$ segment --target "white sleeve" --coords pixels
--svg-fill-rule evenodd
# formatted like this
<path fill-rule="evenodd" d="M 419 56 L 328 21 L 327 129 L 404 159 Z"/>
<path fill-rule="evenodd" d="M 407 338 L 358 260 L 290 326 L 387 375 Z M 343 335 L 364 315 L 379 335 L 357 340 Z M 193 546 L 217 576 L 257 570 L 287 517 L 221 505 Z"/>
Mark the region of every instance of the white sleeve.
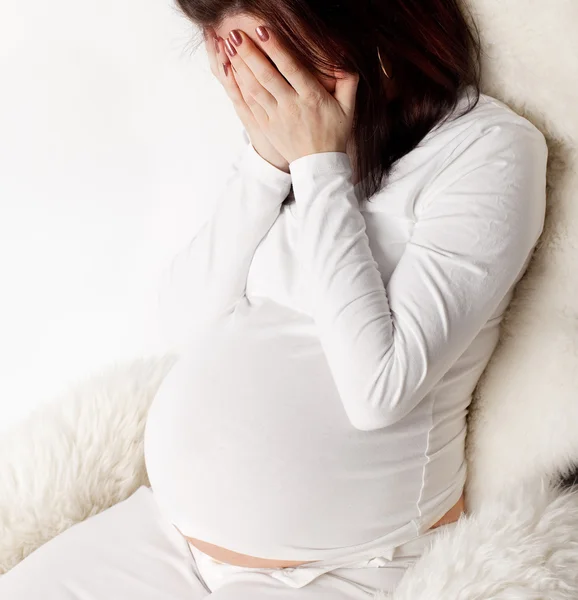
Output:
<path fill-rule="evenodd" d="M 233 309 L 245 292 L 246 280 L 255 249 L 279 215 L 281 206 L 291 187 L 291 175 L 277 168 L 260 156 L 252 146 L 244 130 L 243 137 L 248 143 L 233 164 L 222 192 L 217 199 L 209 217 L 196 232 L 188 243 L 171 261 L 161 273 L 157 299 L 157 316 L 163 340 L 178 351 L 183 349 L 197 325 L 206 323 Z"/>
<path fill-rule="evenodd" d="M 348 155 L 337 151 L 304 156 L 290 163 L 299 229 L 298 256 L 303 277 L 312 294 L 313 314 L 320 339 L 346 412 L 352 425 L 364 432 L 386 427 L 402 419 L 422 400 L 472 342 L 522 272 L 543 229 L 545 210 L 545 180 L 547 149 L 543 135 L 535 128 L 506 123 L 490 126 L 453 157 L 429 188 L 428 204 L 416 224 L 411 238 L 386 287 L 370 250 L 365 225 L 351 181 L 352 171 Z"/>

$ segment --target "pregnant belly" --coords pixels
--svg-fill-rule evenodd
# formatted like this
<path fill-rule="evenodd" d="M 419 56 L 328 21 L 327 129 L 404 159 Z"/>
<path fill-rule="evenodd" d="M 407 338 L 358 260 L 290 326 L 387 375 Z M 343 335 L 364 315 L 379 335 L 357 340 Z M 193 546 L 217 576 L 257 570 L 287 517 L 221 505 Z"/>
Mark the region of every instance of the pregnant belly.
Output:
<path fill-rule="evenodd" d="M 151 405 L 145 431 L 145 460 L 151 486 L 167 517 L 197 548 L 220 561 L 241 566 L 291 566 L 321 559 L 324 549 L 344 548 L 372 540 L 411 521 L 421 479 L 423 434 L 416 429 L 366 432 L 356 430 L 348 421 L 311 319 L 277 305 L 201 331 L 164 379 Z"/>

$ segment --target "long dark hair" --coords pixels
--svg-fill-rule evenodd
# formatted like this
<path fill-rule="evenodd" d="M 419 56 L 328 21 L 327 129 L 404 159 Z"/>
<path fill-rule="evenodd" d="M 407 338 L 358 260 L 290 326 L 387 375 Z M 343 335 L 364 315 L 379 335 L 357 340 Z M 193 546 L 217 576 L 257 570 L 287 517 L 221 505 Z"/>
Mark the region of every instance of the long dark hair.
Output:
<path fill-rule="evenodd" d="M 329 73 L 332 67 L 360 74 L 352 134 L 355 149 L 354 169 L 357 174 L 361 196 L 367 200 L 382 187 L 395 161 L 414 149 L 430 130 L 453 112 L 466 88 L 473 90 L 472 100 L 462 114 L 474 108 L 480 96 L 480 41 L 477 26 L 456 0 L 274 0 L 176 0 L 185 16 L 202 29 L 207 26 L 217 28 L 225 18 L 239 14 L 246 14 L 260 20 L 275 33 L 291 54 L 313 73 Z M 379 64 L 378 49 L 382 59 L 387 61 L 389 80 Z M 394 81 L 396 95 L 387 94 L 387 88 Z"/>

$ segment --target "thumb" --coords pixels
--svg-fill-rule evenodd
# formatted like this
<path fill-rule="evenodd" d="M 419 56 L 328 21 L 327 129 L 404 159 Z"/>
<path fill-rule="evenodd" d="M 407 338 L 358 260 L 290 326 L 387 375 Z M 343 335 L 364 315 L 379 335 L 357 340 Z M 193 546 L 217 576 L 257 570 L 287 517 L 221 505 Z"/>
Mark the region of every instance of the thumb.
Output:
<path fill-rule="evenodd" d="M 355 107 L 355 103 L 358 83 L 359 81 L 359 74 L 355 73 L 350 73 L 340 70 L 334 70 L 335 82 L 335 90 L 333 96 L 339 103 L 347 114 L 351 113 Z"/>

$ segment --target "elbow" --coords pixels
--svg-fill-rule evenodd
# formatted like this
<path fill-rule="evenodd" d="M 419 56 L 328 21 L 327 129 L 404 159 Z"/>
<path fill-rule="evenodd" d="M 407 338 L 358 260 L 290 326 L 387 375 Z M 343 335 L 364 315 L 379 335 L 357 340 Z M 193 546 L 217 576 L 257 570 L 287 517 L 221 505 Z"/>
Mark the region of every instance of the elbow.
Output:
<path fill-rule="evenodd" d="M 387 424 L 383 424 L 382 420 L 376 420 L 369 418 L 361 418 L 357 417 L 354 419 L 349 418 L 349 420 L 353 427 L 357 430 L 366 432 L 378 430 L 388 426 Z"/>
<path fill-rule="evenodd" d="M 351 424 L 360 431 L 372 431 L 395 425 L 401 421 L 418 406 L 427 393 L 428 388 L 424 386 L 414 386 L 408 385 L 408 381 L 400 382 L 396 385 L 391 385 L 393 378 L 383 379 L 382 385 L 375 387 L 366 397 L 365 402 L 360 402 L 360 394 L 353 395 L 349 404 L 348 415 Z M 396 389 L 398 393 L 391 393 L 391 387 Z"/>
<path fill-rule="evenodd" d="M 413 378 L 408 376 L 407 370 L 403 363 L 395 369 L 381 370 L 380 375 L 362 394 L 351 389 L 347 395 L 349 401 L 345 403 L 347 408 L 348 417 L 353 427 L 361 431 L 373 431 L 396 425 L 413 410 L 428 390 L 423 386 L 424 376 L 420 380 L 422 385 L 412 384 Z"/>
<path fill-rule="evenodd" d="M 394 425 L 403 419 L 410 411 L 408 410 L 404 411 L 393 409 L 388 409 L 383 406 L 373 410 L 369 407 L 360 408 L 355 414 L 348 415 L 349 420 L 353 427 L 360 431 L 373 431 L 385 428 Z"/>
<path fill-rule="evenodd" d="M 341 378 L 339 382 L 342 401 L 351 425 L 361 431 L 374 431 L 395 425 L 404 419 L 420 402 L 431 388 L 432 383 L 425 352 L 410 354 L 407 350 L 401 351 L 392 345 L 378 362 L 370 365 L 370 369 L 358 374 L 354 377 Z"/>

